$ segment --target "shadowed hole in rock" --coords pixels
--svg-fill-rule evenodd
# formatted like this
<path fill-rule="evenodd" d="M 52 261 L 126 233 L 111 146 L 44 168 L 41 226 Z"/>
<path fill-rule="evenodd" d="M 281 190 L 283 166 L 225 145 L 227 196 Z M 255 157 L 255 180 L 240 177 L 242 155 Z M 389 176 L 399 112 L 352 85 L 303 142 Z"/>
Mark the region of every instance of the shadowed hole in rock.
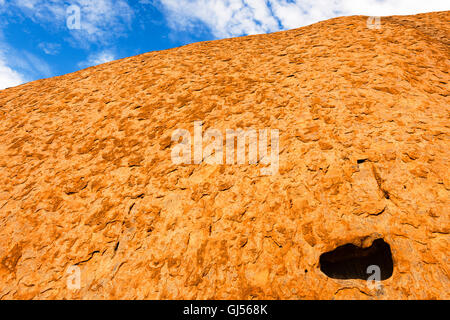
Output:
<path fill-rule="evenodd" d="M 377 265 L 380 269 L 380 280 L 385 280 L 391 277 L 393 273 L 393 261 L 390 246 L 382 239 L 376 239 L 369 248 L 362 248 L 352 244 L 347 244 L 336 248 L 335 250 L 322 254 L 319 261 L 320 265 L 320 270 L 329 277 L 335 279 L 356 279 L 367 280 L 372 274 L 372 272 L 368 271 L 369 266 Z"/>

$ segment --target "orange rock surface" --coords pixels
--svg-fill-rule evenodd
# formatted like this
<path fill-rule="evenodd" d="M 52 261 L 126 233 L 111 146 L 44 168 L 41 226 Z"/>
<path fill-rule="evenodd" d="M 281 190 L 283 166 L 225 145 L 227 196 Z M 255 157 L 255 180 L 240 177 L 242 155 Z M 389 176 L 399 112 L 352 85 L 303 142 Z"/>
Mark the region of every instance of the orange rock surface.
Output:
<path fill-rule="evenodd" d="M 449 299 L 449 111 L 449 11 L 410 16 L 382 17 L 380 29 L 367 28 L 367 16 L 342 17 L 284 32 L 192 44 L 183 47 L 131 57 L 51 79 L 40 80 L 0 91 L 0 299 L 423 299 Z M 203 120 L 205 129 L 269 128 L 280 130 L 279 172 L 265 177 L 260 172 L 262 164 L 246 165 L 173 164 L 171 135 L 178 127 L 193 132 L 193 121 Z M 331 279 L 320 270 L 319 257 L 345 243 L 366 247 L 380 237 L 390 245 L 394 267 L 392 276 L 377 289 L 371 289 L 363 279 Z M 67 269 L 72 266 L 80 267 L 81 288 L 69 290 Z"/>

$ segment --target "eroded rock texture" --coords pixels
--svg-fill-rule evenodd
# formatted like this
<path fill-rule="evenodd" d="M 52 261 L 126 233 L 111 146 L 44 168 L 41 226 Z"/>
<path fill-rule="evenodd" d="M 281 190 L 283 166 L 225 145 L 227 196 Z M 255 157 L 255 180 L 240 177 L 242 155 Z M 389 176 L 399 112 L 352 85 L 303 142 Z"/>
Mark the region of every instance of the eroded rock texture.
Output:
<path fill-rule="evenodd" d="M 286 32 L 194 44 L 161 52 L 153 52 L 113 62 L 55 78 L 42 80 L 0 91 L 0 299 L 112 299 L 237 299 L 366 299 L 449 298 L 449 96 L 449 11 L 413 16 L 381 18 L 381 29 L 368 29 L 365 17 L 343 17 Z M 178 127 L 193 131 L 194 120 L 203 120 L 205 129 L 269 128 L 280 130 L 280 169 L 275 176 L 261 176 L 261 165 L 174 165 L 171 160 L 171 134 Z M 380 237 L 390 245 L 394 267 L 392 276 L 382 282 L 382 289 L 371 289 L 363 279 L 331 279 L 320 271 L 319 256 L 347 243 L 366 248 Z M 81 289 L 67 289 L 67 269 L 75 264 L 81 271 Z"/>

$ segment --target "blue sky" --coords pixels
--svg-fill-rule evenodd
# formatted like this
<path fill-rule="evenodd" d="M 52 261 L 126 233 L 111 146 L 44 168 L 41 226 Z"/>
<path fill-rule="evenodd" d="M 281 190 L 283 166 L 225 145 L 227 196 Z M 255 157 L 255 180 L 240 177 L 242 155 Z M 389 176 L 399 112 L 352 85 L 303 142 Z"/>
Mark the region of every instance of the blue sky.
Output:
<path fill-rule="evenodd" d="M 374 16 L 417 13 L 448 10 L 450 1 L 441 0 L 245 0 L 74 0 L 70 1 L 58 0 L 0 0 L 0 89 L 17 85 L 30 81 L 70 73 L 94 65 L 151 51 L 171 48 L 194 42 L 253 34 L 266 33 L 295 28 L 338 16 L 359 14 Z"/>

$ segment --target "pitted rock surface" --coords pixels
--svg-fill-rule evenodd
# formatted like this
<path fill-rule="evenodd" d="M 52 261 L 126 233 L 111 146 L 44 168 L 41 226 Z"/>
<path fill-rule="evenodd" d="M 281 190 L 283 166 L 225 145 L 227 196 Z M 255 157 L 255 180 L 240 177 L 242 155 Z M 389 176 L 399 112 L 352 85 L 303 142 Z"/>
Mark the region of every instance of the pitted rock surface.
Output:
<path fill-rule="evenodd" d="M 183 47 L 131 57 L 54 78 L 36 81 L 0 91 L 0 299 L 445 299 L 449 299 L 449 114 L 449 11 L 410 16 L 381 17 L 381 29 L 368 29 L 366 16 L 343 17 L 284 32 L 192 44 Z M 210 165 L 206 163 L 176 166 L 171 160 L 172 132 L 180 128 L 193 132 L 193 121 L 202 120 L 204 129 L 270 128 L 280 130 L 279 172 L 265 177 L 259 173 L 262 165 Z M 363 279 L 329 279 L 319 268 L 320 255 L 348 243 L 367 249 L 379 237 L 390 245 L 394 267 L 392 276 L 377 289 L 371 289 Z M 72 265 L 81 268 L 81 289 L 69 290 L 67 271 Z"/>

